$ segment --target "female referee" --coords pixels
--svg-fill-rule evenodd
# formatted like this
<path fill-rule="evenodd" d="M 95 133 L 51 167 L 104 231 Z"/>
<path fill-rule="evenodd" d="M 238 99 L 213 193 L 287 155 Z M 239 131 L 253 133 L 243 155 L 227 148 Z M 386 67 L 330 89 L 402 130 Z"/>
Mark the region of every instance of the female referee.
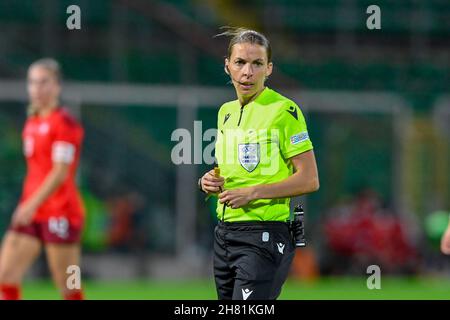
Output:
<path fill-rule="evenodd" d="M 240 28 L 228 30 L 221 35 L 231 36 L 224 68 L 235 88 L 237 99 L 222 105 L 218 113 L 218 132 L 215 155 L 221 172 L 219 178 L 212 170 L 204 174 L 198 181 L 199 188 L 209 194 L 218 194 L 217 214 L 220 221 L 215 229 L 214 254 L 214 273 L 218 299 L 276 299 L 281 292 L 281 288 L 287 277 L 294 255 L 295 247 L 289 231 L 290 197 L 306 194 L 318 190 L 319 186 L 318 173 L 313 148 L 301 110 L 293 101 L 265 86 L 265 82 L 272 72 L 273 67 L 270 44 L 265 36 L 255 31 Z"/>
<path fill-rule="evenodd" d="M 27 120 L 22 133 L 24 155 L 26 159 L 27 171 L 21 199 L 12 217 L 11 225 L 3 240 L 0 256 L 0 299 L 21 299 L 20 288 L 24 275 L 44 247 L 48 264 L 54 281 L 63 298 L 69 300 L 83 300 L 82 290 L 77 285 L 68 287 L 66 284 L 68 275 L 67 268 L 72 265 L 79 266 L 80 258 L 80 238 L 82 230 L 84 213 L 83 205 L 75 184 L 75 176 L 80 154 L 80 149 L 83 137 L 83 130 L 79 123 L 58 103 L 61 89 L 60 65 L 53 59 L 42 59 L 32 63 L 28 70 L 27 87 L 30 103 Z"/>

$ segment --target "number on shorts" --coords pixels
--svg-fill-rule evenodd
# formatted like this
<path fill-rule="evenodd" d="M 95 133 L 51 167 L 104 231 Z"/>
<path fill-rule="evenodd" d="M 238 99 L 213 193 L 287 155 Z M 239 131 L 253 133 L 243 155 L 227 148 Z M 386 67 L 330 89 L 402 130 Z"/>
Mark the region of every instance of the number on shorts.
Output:
<path fill-rule="evenodd" d="M 50 232 L 64 239 L 68 237 L 68 233 L 69 225 L 68 219 L 64 217 L 50 217 L 48 227 Z"/>

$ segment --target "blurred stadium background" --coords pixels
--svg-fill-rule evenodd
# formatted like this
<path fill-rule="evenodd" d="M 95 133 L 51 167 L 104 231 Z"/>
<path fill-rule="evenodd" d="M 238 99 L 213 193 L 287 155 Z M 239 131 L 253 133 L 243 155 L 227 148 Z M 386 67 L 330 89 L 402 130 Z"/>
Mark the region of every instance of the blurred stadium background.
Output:
<path fill-rule="evenodd" d="M 223 71 L 227 40 L 213 37 L 222 25 L 243 26 L 263 31 L 272 42 L 275 70 L 267 84 L 295 99 L 304 111 L 315 148 L 321 182 L 320 192 L 293 201 L 305 204 L 308 247 L 298 251 L 282 299 L 450 298 L 450 260 L 439 253 L 439 239 L 448 222 L 450 206 L 450 3 L 446 0 L 415 1 L 411 0 L 314 0 L 209 1 L 181 0 L 162 1 L 140 0 L 0 0 L 0 234 L 4 234 L 20 194 L 25 169 L 20 138 L 26 107 L 25 75 L 28 65 L 39 57 L 50 56 L 61 62 L 65 78 L 63 100 L 81 120 L 86 131 L 79 181 L 87 209 L 86 229 L 83 238 L 83 272 L 88 299 L 215 299 L 212 271 L 212 234 L 215 223 L 214 200 L 206 202 L 196 188 L 197 177 L 212 166 L 194 156 L 194 151 L 207 146 L 211 141 L 202 134 L 216 125 L 216 113 L 221 103 L 234 98 L 234 91 Z M 45 261 L 42 257 L 34 266 L 27 278 L 24 297 L 31 299 L 59 298 L 48 277 Z M 191 132 L 191 164 L 175 165 L 171 159 L 172 148 L 179 142 L 171 136 L 176 128 L 184 128 Z M 368 291 L 366 268 L 371 264 L 380 265 L 382 274 L 382 290 Z M 67 30 L 67 7 L 73 3 L 81 7 L 81 30 Z M 381 30 L 368 30 L 366 8 L 373 3 L 381 8 Z M 202 121 L 200 129 L 194 129 L 194 121 Z"/>

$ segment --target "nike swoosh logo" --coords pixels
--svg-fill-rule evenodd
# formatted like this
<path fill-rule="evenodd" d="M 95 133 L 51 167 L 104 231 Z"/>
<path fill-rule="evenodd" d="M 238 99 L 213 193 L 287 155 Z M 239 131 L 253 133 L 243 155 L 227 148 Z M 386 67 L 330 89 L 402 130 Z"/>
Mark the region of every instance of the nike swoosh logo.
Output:
<path fill-rule="evenodd" d="M 288 110 L 285 110 L 292 115 L 297 121 L 298 119 L 297 108 L 293 107 L 289 107 L 291 108 Z M 292 109 L 293 108 L 295 110 L 291 111 L 290 109 Z"/>

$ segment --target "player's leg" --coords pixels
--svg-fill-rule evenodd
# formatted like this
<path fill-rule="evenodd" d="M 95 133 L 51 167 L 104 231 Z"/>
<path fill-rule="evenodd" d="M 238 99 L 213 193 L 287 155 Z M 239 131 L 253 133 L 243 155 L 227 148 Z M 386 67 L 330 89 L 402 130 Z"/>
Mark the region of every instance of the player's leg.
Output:
<path fill-rule="evenodd" d="M 227 254 L 225 246 L 225 242 L 223 238 L 224 234 L 222 229 L 221 231 L 219 227 L 216 227 L 214 232 L 215 236 L 214 245 L 214 274 L 217 293 L 219 300 L 231 300 L 233 295 L 234 282 L 235 272 L 231 269 L 227 260 Z"/>
<path fill-rule="evenodd" d="M 45 247 L 48 265 L 54 282 L 56 286 L 65 300 L 83 300 L 83 294 L 81 286 L 81 279 L 76 279 L 73 282 L 68 280 L 70 276 L 81 276 L 77 273 L 73 274 L 68 271 L 70 266 L 74 266 L 79 267 L 80 262 L 81 249 L 79 243 L 69 243 L 65 244 L 59 243 L 46 243 Z"/>
<path fill-rule="evenodd" d="M 16 300 L 21 298 L 21 283 L 26 272 L 39 255 L 41 248 L 41 242 L 37 237 L 24 233 L 9 230 L 4 237 L 0 253 L 0 299 L 11 300 Z"/>
<path fill-rule="evenodd" d="M 81 284 L 80 266 L 81 254 L 81 247 L 80 242 L 82 231 L 82 222 L 75 224 L 67 217 L 61 216 L 59 217 L 50 217 L 48 221 L 42 223 L 43 237 L 45 244 L 46 255 L 48 264 L 54 283 L 59 290 L 63 298 L 67 300 L 83 300 L 83 294 Z M 73 270 L 68 267 L 75 266 Z"/>

